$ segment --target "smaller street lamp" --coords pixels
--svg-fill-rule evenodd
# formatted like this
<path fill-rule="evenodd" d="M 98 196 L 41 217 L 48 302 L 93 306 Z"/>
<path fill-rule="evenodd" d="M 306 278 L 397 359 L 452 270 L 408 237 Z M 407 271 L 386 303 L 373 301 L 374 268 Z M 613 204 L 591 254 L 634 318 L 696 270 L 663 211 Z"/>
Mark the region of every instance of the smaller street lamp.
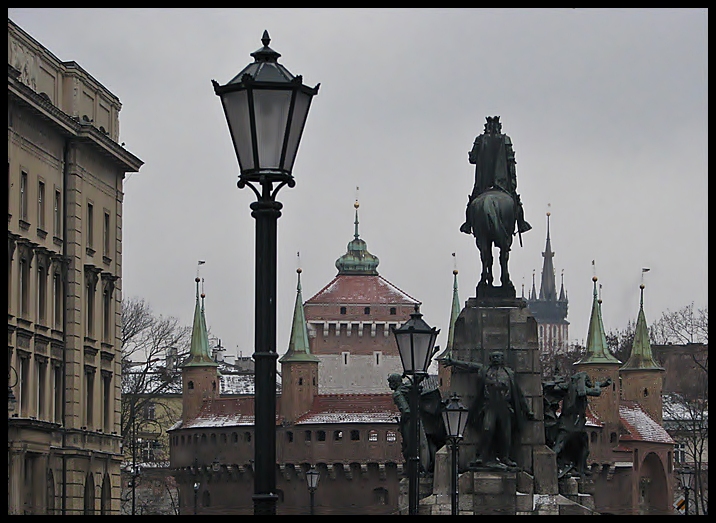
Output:
<path fill-rule="evenodd" d="M 317 488 L 320 476 L 319 471 L 315 467 L 311 467 L 306 473 L 307 486 L 309 490 L 310 494 L 310 515 L 314 515 L 314 495 Z"/>
<path fill-rule="evenodd" d="M 449 399 L 444 403 L 442 413 L 448 440 L 451 445 L 451 459 L 452 463 L 451 486 L 451 515 L 458 515 L 458 454 L 458 442 L 462 440 L 468 417 L 468 409 L 461 403 L 459 395 L 453 393 Z"/>
<path fill-rule="evenodd" d="M 200 486 L 199 482 L 195 481 L 193 485 L 194 495 L 194 515 L 198 515 L 197 514 L 198 494 Z"/>
<path fill-rule="evenodd" d="M 434 345 L 440 330 L 430 327 L 422 318 L 418 304 L 415 304 L 415 311 L 408 320 L 398 329 L 393 328 L 393 331 L 404 371 L 411 381 L 410 402 L 410 432 L 408 469 L 409 487 L 409 515 L 417 515 L 419 488 L 418 480 L 419 466 L 419 427 L 418 423 L 420 383 L 427 375 L 429 365 L 435 352 Z"/>
<path fill-rule="evenodd" d="M 684 467 L 678 470 L 681 485 L 684 491 L 685 501 L 685 511 L 684 515 L 689 515 L 689 492 L 691 489 L 691 485 L 692 479 L 694 472 L 690 467 Z"/>

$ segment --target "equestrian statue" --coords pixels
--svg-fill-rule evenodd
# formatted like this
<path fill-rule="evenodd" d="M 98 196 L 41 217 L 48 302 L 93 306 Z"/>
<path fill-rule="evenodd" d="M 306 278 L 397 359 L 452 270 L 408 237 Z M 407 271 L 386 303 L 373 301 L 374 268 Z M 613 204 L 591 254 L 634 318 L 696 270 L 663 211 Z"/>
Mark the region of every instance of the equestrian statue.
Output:
<path fill-rule="evenodd" d="M 522 204 L 517 190 L 516 165 L 515 156 L 510 137 L 502 133 L 502 125 L 499 120 L 499 116 L 487 117 L 484 132 L 475 139 L 472 149 L 468 154 L 469 162 L 475 165 L 475 180 L 472 192 L 469 196 L 466 211 L 466 219 L 460 228 L 462 232 L 474 235 L 480 255 L 482 267 L 481 277 L 477 287 L 477 297 L 494 295 L 493 289 L 501 289 L 500 295 L 515 298 L 514 286 L 509 277 L 508 262 L 513 236 L 518 233 L 522 244 L 521 234 L 530 230 L 532 225 L 525 221 Z M 493 287 L 493 245 L 499 249 L 500 276 L 501 288 Z"/>

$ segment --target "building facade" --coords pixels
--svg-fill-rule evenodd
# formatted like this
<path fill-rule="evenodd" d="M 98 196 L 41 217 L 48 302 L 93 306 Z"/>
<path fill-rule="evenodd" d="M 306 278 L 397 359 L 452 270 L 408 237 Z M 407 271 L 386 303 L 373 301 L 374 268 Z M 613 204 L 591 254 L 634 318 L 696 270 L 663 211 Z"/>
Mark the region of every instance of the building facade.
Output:
<path fill-rule="evenodd" d="M 355 232 L 346 254 L 337 260 L 338 275 L 312 298 L 303 303 L 299 268 L 296 300 L 288 350 L 280 359 L 281 390 L 277 390 L 276 419 L 277 464 L 276 476 L 277 514 L 306 514 L 310 512 L 306 472 L 314 466 L 321 476 L 315 495 L 315 514 L 398 514 L 404 460 L 398 422 L 400 416 L 386 379 L 391 372 L 403 373 L 391 327 L 400 327 L 420 303 L 377 274 L 378 259 L 367 251 L 365 242 L 359 238 L 356 202 Z M 183 366 L 185 416 L 170 430 L 171 464 L 179 487 L 181 514 L 253 514 L 254 403 L 253 389 L 240 396 L 226 397 L 220 385 L 218 397 L 212 388 L 217 369 L 210 364 L 201 321 L 194 322 L 191 360 Z M 196 308 L 195 317 L 203 315 L 203 309 Z"/>
<path fill-rule="evenodd" d="M 8 513 L 15 514 L 119 514 L 121 452 L 119 430 L 120 394 L 120 314 L 122 261 L 122 220 L 123 180 L 126 172 L 137 172 L 143 163 L 119 144 L 119 99 L 76 63 L 61 61 L 8 18 L 8 359 L 9 399 L 8 422 Z"/>

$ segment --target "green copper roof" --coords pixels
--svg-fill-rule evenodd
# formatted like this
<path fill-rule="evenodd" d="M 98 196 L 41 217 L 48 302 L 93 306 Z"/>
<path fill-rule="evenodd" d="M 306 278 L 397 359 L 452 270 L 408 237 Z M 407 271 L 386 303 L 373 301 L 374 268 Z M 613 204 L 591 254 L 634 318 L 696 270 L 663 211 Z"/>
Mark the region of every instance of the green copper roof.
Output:
<path fill-rule="evenodd" d="M 587 340 L 586 355 L 576 363 L 578 364 L 591 363 L 603 364 L 608 363 L 620 364 L 621 362 L 610 353 L 607 347 L 606 338 L 603 325 L 601 310 L 601 300 L 598 300 L 597 293 L 597 279 L 596 275 L 593 279 L 594 288 L 592 309 Z"/>
<path fill-rule="evenodd" d="M 439 355 L 434 358 L 437 359 L 445 358 L 451 356 L 454 338 L 454 327 L 457 319 L 461 311 L 460 303 L 458 295 L 458 289 L 457 276 L 458 272 L 456 268 L 453 272 L 454 277 L 451 312 L 449 326 L 448 337 L 445 350 Z"/>
<path fill-rule="evenodd" d="M 355 209 L 355 224 L 354 239 L 348 243 L 347 249 L 347 253 L 337 259 L 335 264 L 338 270 L 338 274 L 355 275 L 378 275 L 377 268 L 379 261 L 377 257 L 368 252 L 366 242 L 359 238 L 358 227 L 358 211 L 359 203 L 356 201 L 354 205 Z"/>
<path fill-rule="evenodd" d="M 654 361 L 649 338 L 648 328 L 643 308 L 644 286 L 642 283 L 640 286 L 641 295 L 640 300 L 640 305 L 632 350 L 628 361 L 622 366 L 620 370 L 650 369 L 664 370 Z"/>
<path fill-rule="evenodd" d="M 191 345 L 189 358 L 184 365 L 185 367 L 194 366 L 214 366 L 218 367 L 218 363 L 213 360 L 209 346 L 208 334 L 205 320 L 203 303 L 204 295 L 201 296 L 202 300 L 201 306 L 199 300 L 199 283 L 200 279 L 196 277 L 196 300 L 191 340 Z"/>
<path fill-rule="evenodd" d="M 297 271 L 298 275 L 297 294 L 294 311 L 292 327 L 288 350 L 285 355 L 280 358 L 280 363 L 298 361 L 319 362 L 318 358 L 310 353 L 309 341 L 304 311 L 300 278 L 301 271 L 300 267 Z"/>

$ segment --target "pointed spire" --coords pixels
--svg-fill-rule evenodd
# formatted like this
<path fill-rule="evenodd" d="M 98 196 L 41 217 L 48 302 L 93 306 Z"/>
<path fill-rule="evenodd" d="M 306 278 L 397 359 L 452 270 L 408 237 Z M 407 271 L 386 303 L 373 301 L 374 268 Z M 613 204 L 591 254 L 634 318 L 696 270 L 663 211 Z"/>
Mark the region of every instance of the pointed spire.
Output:
<path fill-rule="evenodd" d="M 654 360 L 649 338 L 648 328 L 643 308 L 644 288 L 643 282 L 640 286 L 641 297 L 640 298 L 640 309 L 638 314 L 632 350 L 629 359 L 620 370 L 649 369 L 655 369 L 664 370 Z"/>
<path fill-rule="evenodd" d="M 555 273 L 553 262 L 554 253 L 552 250 L 550 236 L 549 221 L 551 213 L 549 211 L 546 213 L 547 219 L 547 233 L 545 250 L 542 254 L 544 258 L 539 296 L 539 300 L 554 301 L 556 298 Z"/>
<path fill-rule="evenodd" d="M 347 249 L 347 253 L 338 258 L 335 264 L 339 274 L 362 275 L 378 275 L 377 268 L 379 261 L 378 257 L 371 254 L 367 249 L 366 242 L 359 237 L 358 224 L 359 226 L 358 213 L 359 204 L 356 198 L 355 204 L 354 239 L 348 243 Z"/>
<path fill-rule="evenodd" d="M 564 270 L 562 270 L 561 275 L 561 286 L 560 290 L 559 301 L 565 301 L 566 299 L 566 295 L 564 287 Z"/>
<path fill-rule="evenodd" d="M 188 359 L 184 366 L 219 366 L 213 359 L 212 360 L 204 313 L 204 302 L 205 294 L 201 293 L 201 304 L 200 302 L 199 285 L 201 278 L 195 277 L 196 287 L 196 300 L 191 339 L 190 354 Z"/>
<path fill-rule="evenodd" d="M 288 350 L 279 360 L 281 363 L 299 361 L 303 361 L 318 362 L 319 360 L 316 356 L 312 355 L 310 351 L 309 341 L 305 316 L 303 306 L 301 283 L 300 277 L 302 270 L 299 266 L 297 269 L 297 294 L 294 309 L 293 320 Z"/>
<path fill-rule="evenodd" d="M 578 361 L 577 364 L 592 363 L 612 363 L 619 364 L 622 363 L 609 352 L 607 345 L 602 318 L 601 309 L 601 300 L 598 299 L 597 290 L 597 277 L 593 275 L 593 301 L 591 315 L 588 332 L 586 352 L 583 358 Z"/>
<path fill-rule="evenodd" d="M 532 281 L 532 287 L 529 298 L 532 301 L 536 300 L 537 298 L 535 283 L 535 271 L 533 268 Z"/>
<path fill-rule="evenodd" d="M 458 292 L 458 284 L 457 279 L 458 271 L 455 267 L 453 271 L 453 287 L 451 311 L 449 323 L 448 337 L 447 340 L 445 350 L 434 358 L 440 360 L 441 359 L 449 357 L 452 355 L 452 351 L 454 339 L 454 329 L 456 321 L 461 311 L 460 302 Z M 454 252 L 452 256 L 456 256 Z"/>

